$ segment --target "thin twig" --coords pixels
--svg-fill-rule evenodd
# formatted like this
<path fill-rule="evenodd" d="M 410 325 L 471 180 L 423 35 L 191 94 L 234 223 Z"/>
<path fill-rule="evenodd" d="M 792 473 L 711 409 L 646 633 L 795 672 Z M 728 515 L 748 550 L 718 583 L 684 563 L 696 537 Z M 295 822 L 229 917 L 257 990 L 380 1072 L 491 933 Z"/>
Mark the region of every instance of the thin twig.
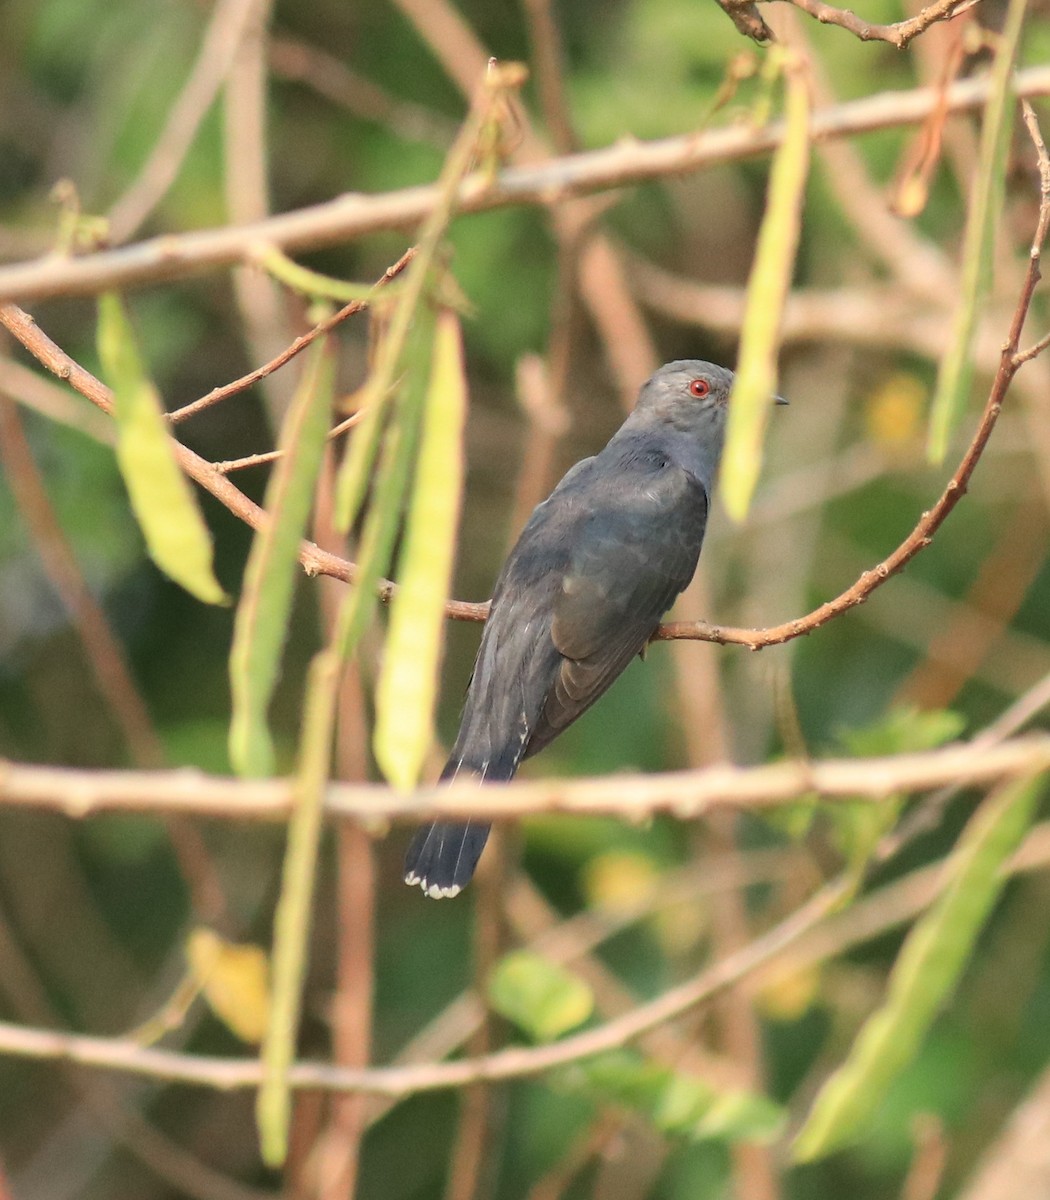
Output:
<path fill-rule="evenodd" d="M 1036 357 L 1044 351 L 1050 346 L 1050 331 L 1031 346 L 1022 351 L 1018 351 L 1014 358 L 1015 362 L 1018 366 Z"/>
<path fill-rule="evenodd" d="M 1001 365 L 980 426 L 959 468 L 935 507 L 925 514 L 907 539 L 884 561 L 862 575 L 849 589 L 809 614 L 777 626 L 760 629 L 740 629 L 699 622 L 673 622 L 659 626 L 652 640 L 692 639 L 743 645 L 755 650 L 806 634 L 839 614 L 863 602 L 881 584 L 930 543 L 932 535 L 962 496 L 962 488 L 978 461 L 1001 409 L 1001 397 L 1018 366 L 1004 353 L 1005 370 Z M 13 305 L 0 305 L 0 321 L 40 362 L 111 415 L 112 395 L 109 389 L 66 354 L 40 330 L 31 317 Z M 184 470 L 244 522 L 257 529 L 265 525 L 267 515 L 216 468 L 183 445 L 175 443 L 176 455 Z M 356 575 L 355 565 L 304 540 L 299 557 L 308 574 L 326 574 L 352 583 Z M 449 601 L 445 612 L 452 619 L 483 621 L 488 615 L 488 603 Z M 379 584 L 381 598 L 389 599 L 396 586 L 386 579 Z"/>
<path fill-rule="evenodd" d="M 356 300 L 350 302 L 333 314 L 318 323 L 306 333 L 301 335 L 271 360 L 241 377 L 214 389 L 198 399 L 170 412 L 167 417 L 173 424 L 177 424 L 237 393 L 242 392 L 281 367 L 308 347 L 317 338 L 325 335 L 348 318 L 368 308 L 370 300 Z M 403 271 L 415 255 L 415 247 L 410 247 L 397 261 L 389 267 L 375 284 L 375 288 L 379 288 L 393 279 Z"/>
<path fill-rule="evenodd" d="M 950 20 L 973 6 L 979 0 L 938 0 L 922 9 L 917 16 L 894 24 L 875 24 L 864 21 L 850 10 L 837 9 L 821 0 L 788 0 L 792 4 L 824 24 L 832 24 L 851 32 L 862 41 L 878 40 L 888 42 L 901 49 L 935 23 Z"/>
<path fill-rule="evenodd" d="M 936 504 L 922 516 L 910 534 L 893 552 L 843 592 L 810 613 L 780 625 L 758 630 L 743 630 L 697 622 L 675 622 L 659 626 L 653 640 L 692 639 L 744 645 L 755 650 L 806 634 L 866 600 L 881 584 L 904 567 L 925 547 L 961 498 L 998 419 L 1006 393 L 1023 360 L 1018 362 L 1019 340 L 1040 273 L 1040 254 L 1050 220 L 1050 172 L 1044 148 L 1040 153 L 1042 187 L 1039 219 L 1021 292 L 982 418 L 967 450 Z M 30 317 L 13 305 L 0 305 L 0 321 L 49 369 L 64 378 L 106 412 L 112 412 L 112 393 L 41 332 Z M 265 513 L 210 464 L 177 442 L 176 451 L 184 470 L 243 520 L 258 529 L 266 520 Z M 325 552 L 312 543 L 304 542 L 299 557 L 308 573 L 326 573 L 352 582 L 355 574 L 354 565 Z M 447 615 L 456 619 L 485 620 L 488 605 L 453 601 L 446 606 Z M 1025 101 L 1023 114 L 1037 148 L 1043 145 L 1032 107 Z M 379 591 L 384 600 L 392 594 L 395 585 L 382 580 Z"/>
<path fill-rule="evenodd" d="M 556 150 L 563 155 L 572 152 L 577 146 L 564 78 L 562 42 L 558 25 L 553 13 L 551 0 L 525 0 L 524 6 L 538 92 L 546 126 Z"/>
<path fill-rule="evenodd" d="M 260 244 L 273 244 L 286 251 L 316 248 L 372 233 L 417 226 L 436 205 L 440 190 L 433 184 L 377 195 L 347 194 L 330 201 L 240 227 L 222 227 L 159 237 L 118 249 L 67 259 L 47 258 L 0 268 L 0 300 L 95 293 L 111 288 L 157 282 L 250 259 Z M 769 152 L 783 140 L 784 122 L 777 121 L 760 128 L 738 125 L 649 142 L 622 140 L 606 148 L 504 170 L 493 179 L 484 173 L 469 176 L 462 184 L 454 206 L 459 215 L 518 205 L 551 206 L 571 197 L 696 170 Z M 921 123 L 942 99 L 937 88 L 889 92 L 814 112 L 810 132 L 817 141 L 891 127 Z M 977 77 L 954 82 L 947 94 L 951 112 L 980 108 L 987 95 L 987 80 Z M 1050 67 L 1039 66 L 1016 73 L 1013 92 L 1020 96 L 1050 95 Z"/>
<path fill-rule="evenodd" d="M 280 448 L 232 460 L 227 460 L 210 463 L 215 470 L 225 475 L 254 466 L 267 465 L 280 459 L 284 453 Z M 327 441 L 332 441 L 358 423 L 363 417 L 365 409 L 360 409 L 329 430 L 325 436 Z"/>

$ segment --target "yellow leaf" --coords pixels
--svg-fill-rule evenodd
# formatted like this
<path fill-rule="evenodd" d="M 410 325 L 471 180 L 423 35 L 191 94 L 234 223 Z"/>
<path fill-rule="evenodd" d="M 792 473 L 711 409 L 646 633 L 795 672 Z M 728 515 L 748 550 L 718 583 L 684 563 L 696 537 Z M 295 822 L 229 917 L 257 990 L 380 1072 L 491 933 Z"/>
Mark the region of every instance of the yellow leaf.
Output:
<path fill-rule="evenodd" d="M 114 415 L 117 427 L 117 461 L 150 555 L 159 568 L 193 595 L 206 603 L 223 604 L 228 599 L 212 573 L 212 542 L 191 487 L 176 461 L 174 447 L 158 392 L 147 375 L 119 295 L 108 292 L 99 298 L 98 347 L 103 372 L 114 394 Z"/>
<path fill-rule="evenodd" d="M 612 915 L 633 910 L 650 898 L 658 882 L 658 874 L 651 858 L 643 854 L 627 851 L 610 851 L 597 855 L 588 861 L 583 871 L 583 889 L 590 906 Z"/>
<path fill-rule="evenodd" d="M 266 1028 L 269 1008 L 269 966 L 266 954 L 258 946 L 228 942 L 211 930 L 201 927 L 192 931 L 187 940 L 186 951 L 192 974 L 213 1012 L 237 1037 L 249 1044 L 261 1043 Z"/>
<path fill-rule="evenodd" d="M 774 1021 L 788 1022 L 796 1020 L 806 1013 L 816 998 L 820 982 L 820 972 L 818 967 L 811 967 L 780 971 L 762 985 L 757 997 L 758 1006 L 763 1014 Z"/>
<path fill-rule="evenodd" d="M 865 407 L 865 420 L 869 436 L 875 443 L 888 450 L 895 451 L 908 446 L 916 440 L 926 404 L 927 390 L 915 376 L 899 371 L 891 376 L 868 397 Z"/>

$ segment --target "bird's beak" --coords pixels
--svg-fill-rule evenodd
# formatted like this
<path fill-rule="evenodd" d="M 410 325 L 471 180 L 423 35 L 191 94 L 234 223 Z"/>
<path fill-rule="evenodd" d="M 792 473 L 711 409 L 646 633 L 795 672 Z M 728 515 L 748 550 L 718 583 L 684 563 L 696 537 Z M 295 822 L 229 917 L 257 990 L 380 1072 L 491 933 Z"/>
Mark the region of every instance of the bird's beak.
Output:
<path fill-rule="evenodd" d="M 774 404 L 779 406 L 780 405 L 788 405 L 789 401 L 785 398 L 777 394 L 774 398 Z"/>

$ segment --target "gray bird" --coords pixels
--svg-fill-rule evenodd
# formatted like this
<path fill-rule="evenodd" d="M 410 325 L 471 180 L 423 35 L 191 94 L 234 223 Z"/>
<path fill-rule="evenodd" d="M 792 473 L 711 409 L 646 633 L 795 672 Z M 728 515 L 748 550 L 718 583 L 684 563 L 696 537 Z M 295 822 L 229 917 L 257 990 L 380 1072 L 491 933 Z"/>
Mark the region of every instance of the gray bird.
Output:
<path fill-rule="evenodd" d="M 522 760 L 542 749 L 586 711 L 645 647 L 663 615 L 694 576 L 723 444 L 732 371 L 703 361 L 684 360 L 663 365 L 642 387 L 635 409 L 601 452 L 576 464 L 532 514 L 496 582 L 457 737 L 440 779 L 454 779 L 463 772 L 482 780 L 510 781 Z M 455 897 L 471 879 L 489 832 L 489 823 L 440 821 L 418 830 L 406 854 L 404 878 L 431 898 Z"/>

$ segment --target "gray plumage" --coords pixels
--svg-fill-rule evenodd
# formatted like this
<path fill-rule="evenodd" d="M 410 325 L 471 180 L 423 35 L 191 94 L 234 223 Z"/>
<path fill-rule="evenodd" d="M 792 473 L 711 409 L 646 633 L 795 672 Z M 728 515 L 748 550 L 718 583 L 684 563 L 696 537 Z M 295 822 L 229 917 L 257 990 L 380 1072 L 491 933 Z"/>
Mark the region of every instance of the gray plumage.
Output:
<path fill-rule="evenodd" d="M 687 359 L 662 366 L 642 387 L 635 409 L 600 453 L 576 464 L 532 514 L 498 577 L 455 744 L 441 778 L 451 779 L 464 772 L 485 780 L 506 781 L 513 777 L 522 759 L 538 752 L 588 709 L 645 646 L 664 614 L 691 579 L 697 565 L 722 448 L 732 371 L 705 362 Z M 489 833 L 489 824 L 474 822 L 439 822 L 417 831 L 405 859 L 405 879 L 433 898 L 455 896 L 470 879 Z"/>

